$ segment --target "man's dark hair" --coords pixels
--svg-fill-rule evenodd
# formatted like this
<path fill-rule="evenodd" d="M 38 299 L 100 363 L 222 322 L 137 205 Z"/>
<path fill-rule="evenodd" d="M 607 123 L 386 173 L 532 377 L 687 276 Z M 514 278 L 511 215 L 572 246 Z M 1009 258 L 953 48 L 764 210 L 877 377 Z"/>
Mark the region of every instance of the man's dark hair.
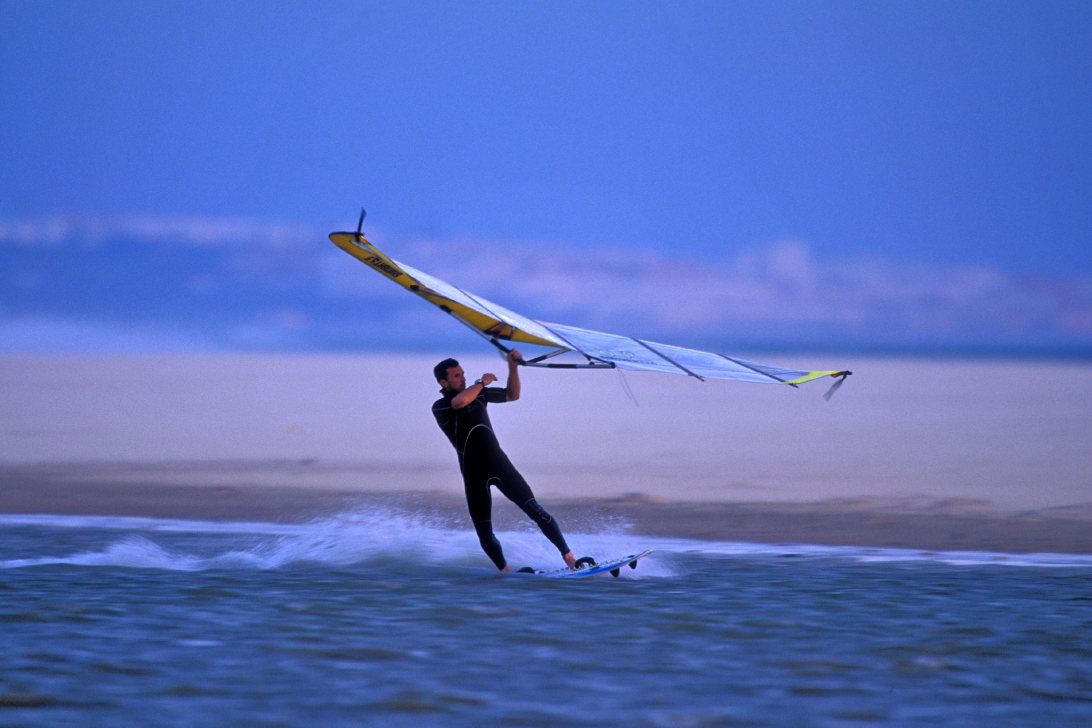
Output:
<path fill-rule="evenodd" d="M 448 376 L 448 369 L 460 366 L 459 362 L 453 358 L 447 358 L 437 364 L 434 368 L 434 374 L 437 381 L 447 380 Z"/>

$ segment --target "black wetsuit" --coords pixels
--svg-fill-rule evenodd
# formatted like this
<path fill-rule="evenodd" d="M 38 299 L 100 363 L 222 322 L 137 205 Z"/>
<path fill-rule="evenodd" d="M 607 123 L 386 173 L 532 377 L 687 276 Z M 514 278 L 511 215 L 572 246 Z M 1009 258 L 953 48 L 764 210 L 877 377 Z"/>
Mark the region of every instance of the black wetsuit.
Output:
<path fill-rule="evenodd" d="M 493 532 L 491 518 L 491 486 L 495 486 L 531 518 L 563 555 L 569 551 L 556 520 L 539 506 L 529 486 L 502 450 L 492 429 L 487 410 L 487 403 L 502 403 L 507 401 L 505 388 L 484 388 L 472 403 L 459 410 L 452 408 L 451 399 L 459 393 L 448 390 L 441 390 L 442 397 L 434 403 L 432 410 L 439 426 L 456 449 L 463 478 L 469 511 L 482 548 L 499 569 L 503 569 L 506 564 L 502 549 Z"/>

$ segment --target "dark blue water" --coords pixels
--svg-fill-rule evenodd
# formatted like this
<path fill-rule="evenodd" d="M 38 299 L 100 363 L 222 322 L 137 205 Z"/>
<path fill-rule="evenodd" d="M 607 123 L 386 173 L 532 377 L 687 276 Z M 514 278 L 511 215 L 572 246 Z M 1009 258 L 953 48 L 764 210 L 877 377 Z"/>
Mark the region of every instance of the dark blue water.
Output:
<path fill-rule="evenodd" d="M 650 546 L 657 551 L 623 576 L 561 581 L 494 573 L 471 535 L 400 515 L 369 512 L 302 526 L 203 524 L 127 519 L 0 518 L 0 725 L 70 726 L 860 726 L 1092 726 L 1092 558 L 1042 555 L 1021 557 L 669 541 L 619 533 L 571 536 L 577 551 L 607 558 Z M 557 557 L 538 533 L 501 534 L 513 564 L 553 567 Z"/>

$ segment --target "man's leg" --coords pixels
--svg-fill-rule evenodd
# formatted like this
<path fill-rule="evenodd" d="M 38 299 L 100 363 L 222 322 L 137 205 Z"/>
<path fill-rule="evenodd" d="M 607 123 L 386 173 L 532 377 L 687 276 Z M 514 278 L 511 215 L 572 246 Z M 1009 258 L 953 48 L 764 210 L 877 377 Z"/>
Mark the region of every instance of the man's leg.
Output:
<path fill-rule="evenodd" d="M 503 571 L 506 567 L 506 562 L 502 548 L 493 531 L 491 519 L 491 499 L 490 486 L 481 479 L 476 478 L 472 479 L 468 478 L 464 481 L 466 497 L 472 522 L 482 548 L 497 567 Z"/>
<path fill-rule="evenodd" d="M 493 481 L 501 492 L 535 522 L 543 533 L 558 549 L 565 559 L 567 564 L 572 567 L 575 560 L 564 538 L 556 520 L 538 504 L 531 489 L 519 472 L 513 467 L 509 467 L 503 478 L 498 478 Z"/>

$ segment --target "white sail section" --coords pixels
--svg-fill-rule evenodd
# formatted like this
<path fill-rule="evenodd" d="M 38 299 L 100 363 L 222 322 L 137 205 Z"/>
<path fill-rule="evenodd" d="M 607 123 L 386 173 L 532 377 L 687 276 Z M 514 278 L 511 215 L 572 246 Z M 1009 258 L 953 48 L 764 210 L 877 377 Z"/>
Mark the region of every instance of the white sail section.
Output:
<path fill-rule="evenodd" d="M 689 375 L 697 377 L 768 383 L 788 383 L 806 379 L 811 372 L 759 364 L 723 355 L 556 324 L 546 324 L 549 329 L 567 342 L 571 348 L 587 356 L 613 363 L 622 369 L 645 370 Z"/>

